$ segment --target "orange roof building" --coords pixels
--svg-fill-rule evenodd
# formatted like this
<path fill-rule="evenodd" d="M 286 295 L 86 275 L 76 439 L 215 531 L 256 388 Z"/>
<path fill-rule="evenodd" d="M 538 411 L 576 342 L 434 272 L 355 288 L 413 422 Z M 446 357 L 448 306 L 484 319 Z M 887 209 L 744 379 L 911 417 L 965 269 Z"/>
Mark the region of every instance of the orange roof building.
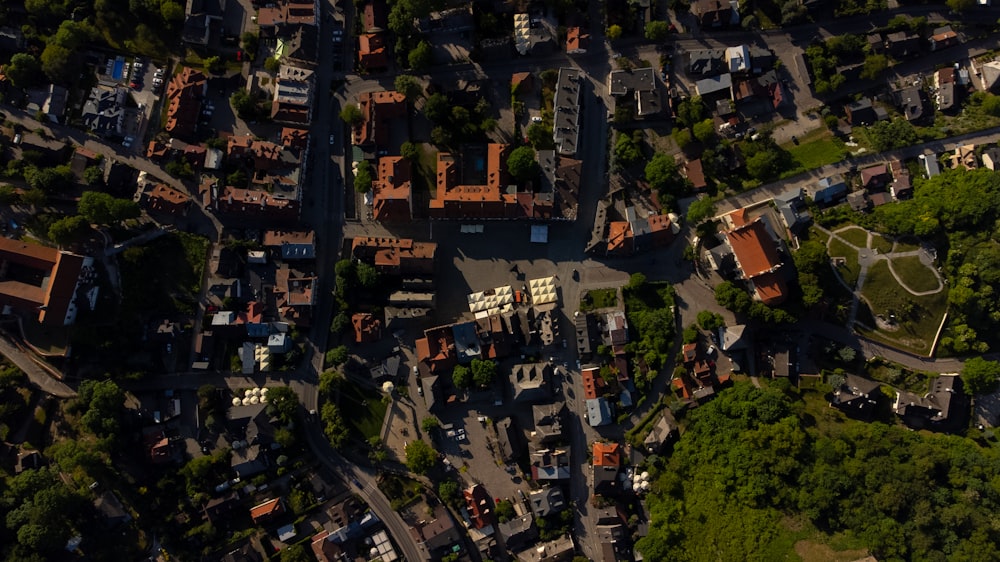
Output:
<path fill-rule="evenodd" d="M 308 145 L 309 133 L 307 129 L 291 127 L 283 127 L 281 134 L 281 144 L 286 148 L 290 148 L 298 150 L 304 150 Z"/>
<path fill-rule="evenodd" d="M 312 537 L 311 546 L 314 555 L 319 562 L 339 562 L 343 554 L 343 551 L 339 544 L 333 541 L 329 531 L 324 530 Z"/>
<path fill-rule="evenodd" d="M 373 315 L 369 313 L 354 313 L 351 318 L 355 333 L 355 339 L 356 343 L 373 343 L 381 340 L 381 322 Z"/>
<path fill-rule="evenodd" d="M 609 230 L 607 246 L 607 253 L 610 255 L 632 255 L 634 247 L 634 240 L 632 231 L 629 222 L 625 221 L 611 221 L 609 224 Z"/>
<path fill-rule="evenodd" d="M 146 201 L 147 210 L 154 212 L 160 212 L 175 215 L 181 215 L 185 214 L 190 206 L 191 200 L 191 196 L 165 184 L 155 184 L 147 194 Z"/>
<path fill-rule="evenodd" d="M 435 198 L 430 201 L 429 214 L 435 218 L 524 218 L 533 216 L 531 199 L 520 201 L 517 194 L 510 191 L 511 180 L 507 170 L 506 162 L 509 155 L 509 145 L 491 142 L 487 147 L 485 162 L 485 184 L 464 184 L 461 175 L 462 162 L 460 157 L 446 152 L 438 152 L 436 187 Z"/>
<path fill-rule="evenodd" d="M 250 516 L 255 524 L 260 524 L 267 521 L 280 514 L 284 511 L 282 502 L 280 498 L 275 498 L 253 507 L 250 511 Z"/>
<path fill-rule="evenodd" d="M 394 91 L 380 91 L 376 92 L 363 92 L 357 97 L 362 116 L 362 120 L 352 129 L 353 143 L 361 146 L 386 146 L 389 140 L 389 120 L 405 116 L 407 107 L 405 97 L 402 93 Z"/>
<path fill-rule="evenodd" d="M 74 324 L 77 315 L 76 296 L 79 287 L 93 264 L 93 259 L 33 243 L 0 237 L 0 309 L 9 306 L 15 311 L 22 313 L 28 318 L 36 318 L 38 322 L 52 326 L 64 326 Z"/>
<path fill-rule="evenodd" d="M 784 280 L 778 271 L 782 264 L 778 252 L 777 244 L 768 232 L 766 226 L 760 218 L 747 222 L 745 212 L 741 214 L 733 213 L 733 223 L 737 226 L 726 233 L 726 238 L 733 251 L 738 266 L 744 277 L 750 284 L 756 298 L 769 305 L 781 304 L 788 295 Z"/>
<path fill-rule="evenodd" d="M 591 367 L 583 370 L 581 374 L 584 388 L 585 399 L 595 399 L 604 394 L 605 381 L 601 376 L 597 367 Z"/>
<path fill-rule="evenodd" d="M 617 470 L 621 467 L 622 459 L 621 445 L 617 443 L 594 442 L 593 447 L 593 466 L 596 468 L 612 468 Z"/>
<path fill-rule="evenodd" d="M 457 360 L 455 338 L 453 328 L 449 325 L 432 328 L 424 331 L 424 337 L 415 341 L 415 350 L 419 361 L 427 365 L 430 372 L 437 373 L 446 371 L 458 364 Z"/>
<path fill-rule="evenodd" d="M 211 199 L 211 203 L 217 212 L 225 214 L 238 214 L 250 217 L 259 217 L 277 220 L 294 220 L 298 218 L 300 208 L 297 200 L 276 195 L 264 190 L 238 188 L 231 186 L 226 186 L 219 194 L 217 185 L 207 186 Z"/>
<path fill-rule="evenodd" d="M 410 162 L 401 156 L 385 156 L 378 159 L 377 178 L 372 184 L 373 198 L 373 218 L 380 222 L 409 222 L 413 215 L 413 206 Z"/>
<path fill-rule="evenodd" d="M 581 54 L 586 53 L 589 43 L 589 35 L 582 32 L 581 28 L 577 27 L 571 27 L 567 29 L 566 50 L 567 54 Z"/>
<path fill-rule="evenodd" d="M 205 74 L 193 68 L 185 67 L 181 72 L 173 76 L 167 85 L 165 96 L 167 100 L 167 114 L 166 131 L 173 136 L 184 138 L 194 136 L 201 108 L 201 101 L 207 90 L 207 78 Z"/>
<path fill-rule="evenodd" d="M 388 56 L 386 48 L 385 34 L 381 32 L 375 33 L 365 33 L 360 35 L 358 40 L 359 45 L 357 55 L 359 64 L 367 70 L 379 70 L 388 67 Z"/>
<path fill-rule="evenodd" d="M 481 485 L 475 485 L 463 491 L 464 496 L 469 515 L 475 529 L 482 529 L 495 523 L 495 519 L 489 495 Z"/>
<path fill-rule="evenodd" d="M 381 273 L 406 277 L 433 275 L 435 267 L 435 258 L 437 245 L 435 243 L 414 241 L 410 239 L 404 239 L 373 237 L 359 237 L 352 240 L 352 256 L 356 259 L 370 263 Z"/>

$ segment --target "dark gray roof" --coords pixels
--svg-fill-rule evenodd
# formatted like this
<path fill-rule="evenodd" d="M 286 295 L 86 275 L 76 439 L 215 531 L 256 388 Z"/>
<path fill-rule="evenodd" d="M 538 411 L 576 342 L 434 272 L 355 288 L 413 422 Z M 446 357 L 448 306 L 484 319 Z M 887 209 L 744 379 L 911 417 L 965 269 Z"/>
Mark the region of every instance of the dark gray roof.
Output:
<path fill-rule="evenodd" d="M 572 156 L 576 153 L 579 134 L 580 92 L 580 83 L 583 79 L 580 71 L 572 68 L 560 68 L 554 98 L 554 113 L 553 134 L 557 152 L 563 155 Z"/>
<path fill-rule="evenodd" d="M 532 511 L 536 516 L 545 517 L 559 512 L 566 508 L 567 504 L 563 494 L 562 489 L 557 486 L 549 486 L 540 490 L 534 491 L 529 494 L 529 500 Z"/>

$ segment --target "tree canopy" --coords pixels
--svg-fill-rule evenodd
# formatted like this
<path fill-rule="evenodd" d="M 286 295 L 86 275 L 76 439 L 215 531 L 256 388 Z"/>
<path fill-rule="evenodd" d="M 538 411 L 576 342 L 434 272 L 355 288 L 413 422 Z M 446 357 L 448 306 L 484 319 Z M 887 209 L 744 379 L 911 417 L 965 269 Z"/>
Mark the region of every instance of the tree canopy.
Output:
<path fill-rule="evenodd" d="M 407 444 L 405 448 L 406 465 L 411 471 L 417 474 L 425 474 L 434 467 L 437 461 L 437 452 L 425 442 L 419 439 L 414 439 Z"/>
<path fill-rule="evenodd" d="M 86 191 L 82 195 L 78 204 L 78 210 L 81 216 L 85 217 L 90 223 L 101 225 L 108 225 L 117 224 L 128 219 L 137 218 L 141 213 L 137 203 L 130 199 L 122 199 L 116 198 L 104 192 Z"/>
<path fill-rule="evenodd" d="M 966 390 L 969 394 L 978 395 L 992 392 L 997 389 L 1000 378 L 1000 363 L 976 356 L 970 358 L 965 361 L 961 374 Z"/>
<path fill-rule="evenodd" d="M 510 174 L 519 181 L 525 181 L 531 179 L 537 175 L 539 167 L 536 159 L 535 150 L 529 146 L 522 146 L 513 150 L 508 158 L 507 164 Z"/>

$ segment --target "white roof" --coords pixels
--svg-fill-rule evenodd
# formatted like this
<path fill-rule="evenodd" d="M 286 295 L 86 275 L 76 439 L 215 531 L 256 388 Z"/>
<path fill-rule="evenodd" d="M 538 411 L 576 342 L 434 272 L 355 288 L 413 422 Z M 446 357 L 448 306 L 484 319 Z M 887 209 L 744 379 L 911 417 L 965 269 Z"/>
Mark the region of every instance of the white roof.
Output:
<path fill-rule="evenodd" d="M 554 276 L 530 280 L 529 287 L 531 298 L 532 305 L 539 305 L 556 302 L 557 298 L 555 278 Z"/>
<path fill-rule="evenodd" d="M 467 298 L 469 304 L 470 312 L 477 313 L 484 311 L 489 311 L 505 309 L 509 305 L 513 303 L 513 289 L 509 286 L 501 286 L 488 291 L 483 291 L 469 294 Z"/>

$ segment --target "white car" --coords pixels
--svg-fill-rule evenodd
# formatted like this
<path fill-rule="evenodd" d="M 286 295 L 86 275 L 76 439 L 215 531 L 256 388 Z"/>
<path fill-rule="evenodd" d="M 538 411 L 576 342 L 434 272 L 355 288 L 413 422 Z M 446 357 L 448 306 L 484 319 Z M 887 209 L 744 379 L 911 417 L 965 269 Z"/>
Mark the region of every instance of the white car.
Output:
<path fill-rule="evenodd" d="M 531 122 L 534 123 L 540 123 L 543 121 L 541 117 L 539 116 L 534 116 L 531 118 Z"/>

